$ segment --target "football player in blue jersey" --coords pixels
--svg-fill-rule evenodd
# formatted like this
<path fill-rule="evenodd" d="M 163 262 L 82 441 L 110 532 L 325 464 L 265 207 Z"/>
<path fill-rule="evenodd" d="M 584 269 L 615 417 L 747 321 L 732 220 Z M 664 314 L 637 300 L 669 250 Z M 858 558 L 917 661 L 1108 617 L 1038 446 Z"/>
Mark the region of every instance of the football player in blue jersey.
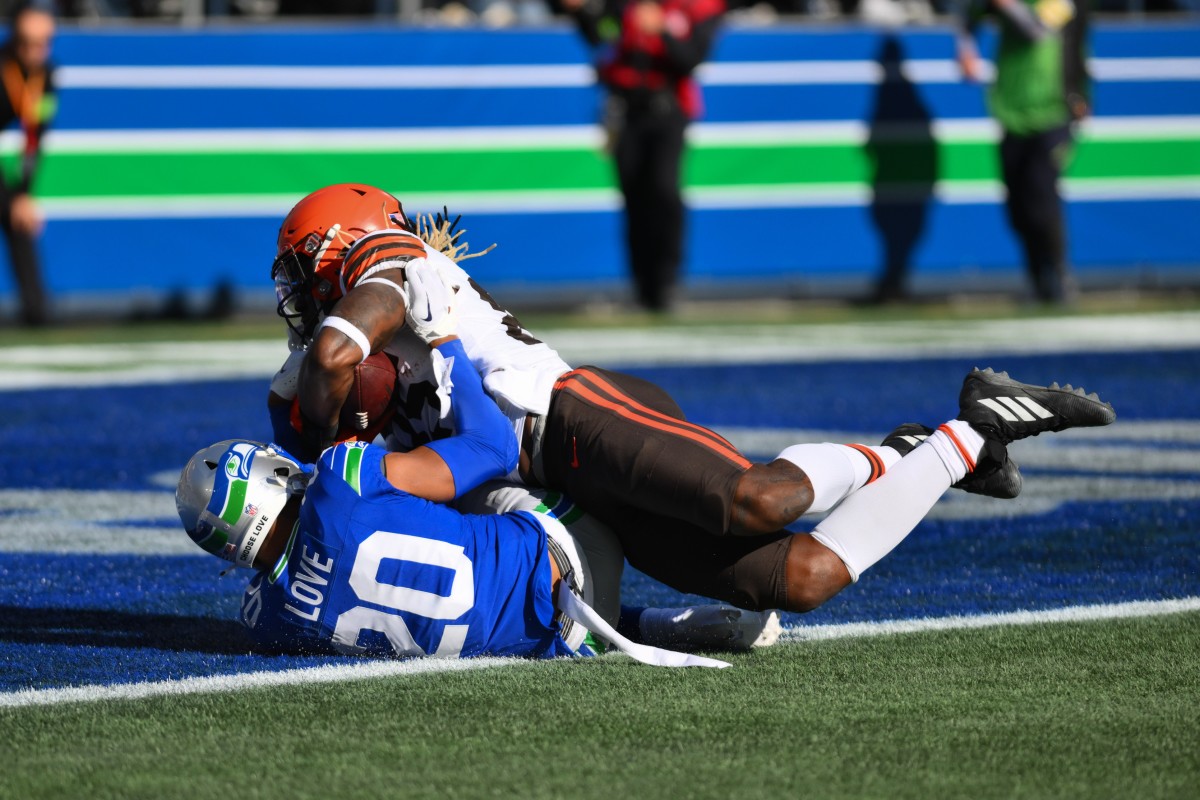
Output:
<path fill-rule="evenodd" d="M 444 504 L 515 468 L 519 450 L 514 431 L 489 397 L 453 329 L 452 311 L 447 307 L 423 322 L 441 385 L 452 392 L 456 435 L 401 454 L 362 443 L 343 443 L 325 450 L 314 467 L 303 466 L 279 447 L 241 440 L 221 442 L 198 452 L 183 470 L 177 490 L 177 506 L 186 531 L 204 549 L 237 565 L 258 570 L 243 599 L 242 619 L 256 641 L 272 650 L 379 655 L 465 657 L 481 655 L 556 656 L 590 652 L 584 641 L 588 628 L 643 662 L 673 666 L 725 666 L 724 662 L 635 644 L 617 633 L 588 604 L 596 582 L 579 545 L 553 515 L 526 510 L 487 515 L 465 515 Z M 409 279 L 417 284 L 437 272 L 414 269 Z"/>

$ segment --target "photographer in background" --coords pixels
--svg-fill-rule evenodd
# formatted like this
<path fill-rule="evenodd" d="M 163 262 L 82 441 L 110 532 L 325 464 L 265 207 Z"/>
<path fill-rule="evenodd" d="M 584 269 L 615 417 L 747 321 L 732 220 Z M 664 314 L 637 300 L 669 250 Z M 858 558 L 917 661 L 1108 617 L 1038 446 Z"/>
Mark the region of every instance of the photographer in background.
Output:
<path fill-rule="evenodd" d="M 627 245 L 637 301 L 650 311 L 670 310 L 683 256 L 685 210 L 680 183 L 686 125 L 701 114 L 700 88 L 691 73 L 707 58 L 726 8 L 724 0 L 627 0 L 609 4 L 602 0 L 560 0 L 564 10 L 575 18 L 586 40 L 595 48 L 606 47 L 597 67 L 599 80 L 609 91 L 605 121 L 626 210 Z"/>
<path fill-rule="evenodd" d="M 49 60 L 52 39 L 55 32 L 55 20 L 49 3 L 36 1 L 18 3 L 10 14 L 9 40 L 0 47 L 0 75 L 4 90 L 0 98 L 0 130 L 7 129 L 14 121 L 19 123 L 23 136 L 16 175 L 6 174 L 0 169 L 0 224 L 6 237 L 11 265 L 20 299 L 20 320 L 27 326 L 45 325 L 48 320 L 47 306 L 35 240 L 42 230 L 44 221 L 32 195 L 32 186 L 40 153 L 42 136 L 55 110 L 53 68 Z"/>

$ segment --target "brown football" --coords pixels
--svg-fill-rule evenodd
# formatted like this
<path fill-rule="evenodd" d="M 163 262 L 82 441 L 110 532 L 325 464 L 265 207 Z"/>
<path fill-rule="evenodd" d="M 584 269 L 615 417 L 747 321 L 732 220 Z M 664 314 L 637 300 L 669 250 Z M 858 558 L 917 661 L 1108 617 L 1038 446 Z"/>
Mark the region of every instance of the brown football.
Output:
<path fill-rule="evenodd" d="M 339 423 L 339 439 L 355 438 L 369 442 L 378 433 L 394 413 L 397 390 L 398 373 L 396 363 L 392 356 L 382 352 L 369 356 L 355 368 L 354 380 L 341 412 Z"/>

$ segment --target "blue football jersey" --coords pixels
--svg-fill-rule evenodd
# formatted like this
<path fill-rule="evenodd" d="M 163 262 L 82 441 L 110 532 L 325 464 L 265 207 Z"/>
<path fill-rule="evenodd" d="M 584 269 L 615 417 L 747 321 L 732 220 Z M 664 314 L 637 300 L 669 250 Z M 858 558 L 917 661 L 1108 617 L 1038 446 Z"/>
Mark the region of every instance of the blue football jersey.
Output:
<path fill-rule="evenodd" d="M 272 570 L 259 572 L 249 585 L 242 602 L 242 620 L 260 645 L 282 651 L 412 656 L 430 655 L 447 656 L 512 655 L 550 657 L 573 654 L 557 631 L 545 532 L 533 516 L 525 512 L 496 515 L 464 515 L 448 507 L 407 494 L 389 485 L 382 471 L 383 448 L 347 442 L 327 449 L 321 456 L 301 507 L 298 524 L 280 562 Z"/>

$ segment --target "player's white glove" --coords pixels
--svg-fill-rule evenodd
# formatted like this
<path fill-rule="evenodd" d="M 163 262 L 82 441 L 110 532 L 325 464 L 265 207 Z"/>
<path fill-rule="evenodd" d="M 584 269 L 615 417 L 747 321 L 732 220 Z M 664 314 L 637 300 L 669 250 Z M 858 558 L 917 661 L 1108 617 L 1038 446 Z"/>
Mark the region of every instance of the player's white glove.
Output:
<path fill-rule="evenodd" d="M 420 258 L 405 265 L 406 279 L 405 286 L 406 320 L 411 330 L 426 343 L 455 334 L 457 329 L 457 290 L 437 268 Z"/>

